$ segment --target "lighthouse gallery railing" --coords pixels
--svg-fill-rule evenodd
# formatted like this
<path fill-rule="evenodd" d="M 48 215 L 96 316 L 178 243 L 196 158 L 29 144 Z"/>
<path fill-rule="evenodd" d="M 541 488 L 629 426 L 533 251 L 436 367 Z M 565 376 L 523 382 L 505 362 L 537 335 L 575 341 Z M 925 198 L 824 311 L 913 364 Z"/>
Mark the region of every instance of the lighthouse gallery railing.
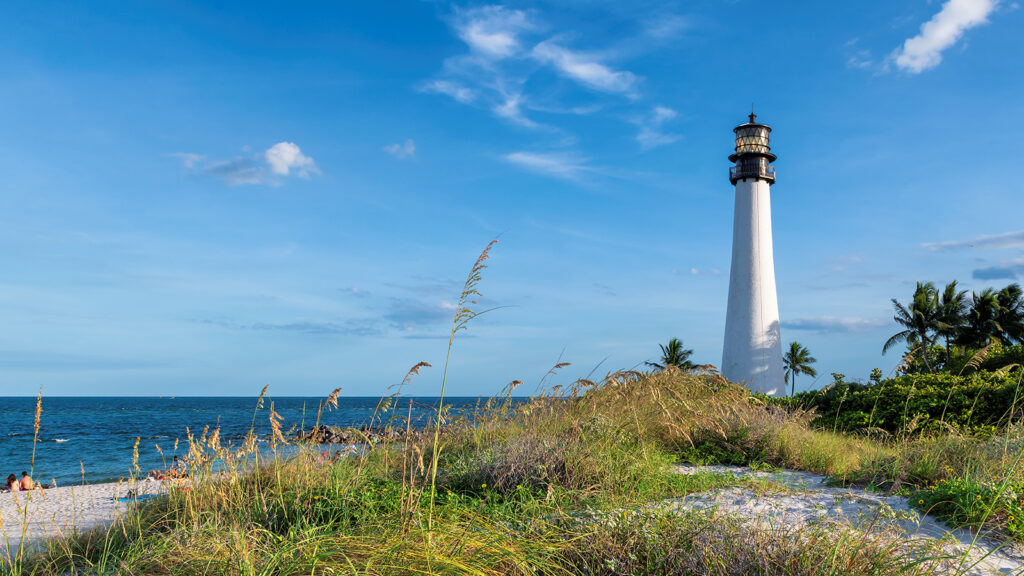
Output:
<path fill-rule="evenodd" d="M 773 181 L 775 180 L 775 171 L 774 166 L 762 164 L 747 164 L 743 165 L 738 165 L 730 167 L 730 180 L 734 181 L 746 178 L 764 178 Z"/>

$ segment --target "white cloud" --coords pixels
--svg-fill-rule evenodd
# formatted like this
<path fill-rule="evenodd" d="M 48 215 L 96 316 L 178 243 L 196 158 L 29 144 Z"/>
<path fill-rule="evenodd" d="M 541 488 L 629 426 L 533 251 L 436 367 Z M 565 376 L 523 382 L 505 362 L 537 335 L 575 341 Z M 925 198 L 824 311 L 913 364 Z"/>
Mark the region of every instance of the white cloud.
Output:
<path fill-rule="evenodd" d="M 302 154 L 300 147 L 291 142 L 279 142 L 267 150 L 264 154 L 265 161 L 273 174 L 287 176 L 294 169 L 299 177 L 308 178 L 310 173 L 320 173 L 313 159 Z"/>
<path fill-rule="evenodd" d="M 594 56 L 572 51 L 556 44 L 551 41 L 545 41 L 535 46 L 532 52 L 533 56 L 539 61 L 553 66 L 564 75 L 586 86 L 600 91 L 635 95 L 636 76 L 629 71 L 616 71 L 597 61 Z"/>
<path fill-rule="evenodd" d="M 477 96 L 476 91 L 452 81 L 442 80 L 436 80 L 423 86 L 421 90 L 425 92 L 443 94 L 449 96 L 459 102 L 466 104 L 473 102 Z"/>
<path fill-rule="evenodd" d="M 403 143 L 395 143 L 384 147 L 384 151 L 393 156 L 399 159 L 405 159 L 414 157 L 416 152 L 416 147 L 414 142 L 412 139 L 408 139 Z"/>
<path fill-rule="evenodd" d="M 918 35 L 908 39 L 893 53 L 892 57 L 898 67 L 906 71 L 916 74 L 937 66 L 942 60 L 941 53 L 956 43 L 967 30 L 987 22 L 988 18 L 1000 0 L 947 0 L 940 11 L 921 27 Z"/>
<path fill-rule="evenodd" d="M 1024 230 L 1018 231 L 992 235 L 985 235 L 976 237 L 972 239 L 960 241 L 951 241 L 921 244 L 923 248 L 933 251 L 946 251 L 966 248 L 989 249 L 1004 249 L 1024 246 Z"/>
<path fill-rule="evenodd" d="M 320 172 L 312 158 L 303 155 L 299 147 L 291 142 L 281 142 L 272 146 L 261 155 L 252 153 L 247 145 L 243 150 L 245 154 L 229 160 L 213 160 L 204 163 L 206 157 L 198 154 L 186 153 L 177 153 L 169 155 L 180 159 L 185 168 L 216 178 L 229 185 L 257 184 L 280 185 L 281 176 L 286 177 L 293 173 L 302 178 L 308 178 L 310 174 L 319 174 Z"/>
<path fill-rule="evenodd" d="M 576 180 L 586 172 L 592 169 L 586 165 L 586 161 L 573 154 L 552 153 L 516 152 L 505 155 L 504 160 L 534 172 L 568 180 Z"/>
<path fill-rule="evenodd" d="M 532 29 L 533 25 L 529 22 L 525 13 L 518 10 L 510 10 L 501 6 L 487 6 L 485 7 L 457 12 L 453 24 L 459 37 L 475 52 L 484 56 L 497 59 L 510 57 L 518 53 L 521 47 L 517 37 L 519 33 Z"/>

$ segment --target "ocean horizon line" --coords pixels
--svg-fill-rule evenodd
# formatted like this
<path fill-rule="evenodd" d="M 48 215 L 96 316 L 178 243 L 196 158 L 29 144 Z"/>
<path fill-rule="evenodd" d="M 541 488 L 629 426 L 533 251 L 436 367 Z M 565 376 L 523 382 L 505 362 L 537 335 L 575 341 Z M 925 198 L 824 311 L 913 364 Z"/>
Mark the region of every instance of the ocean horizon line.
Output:
<path fill-rule="evenodd" d="M 228 399 L 250 398 L 256 400 L 260 395 L 161 395 L 48 395 L 44 394 L 42 399 L 73 398 L 122 398 L 167 399 L 193 398 Z M 328 395 L 290 395 L 286 396 L 266 394 L 265 398 L 281 399 L 310 398 L 326 398 Z M 447 398 L 491 398 L 498 397 L 498 394 L 458 395 L 453 394 L 443 396 Z M 389 396 L 389 394 L 381 395 L 339 396 L 339 398 L 358 399 L 376 399 Z M 39 393 L 29 395 L 0 395 L 0 400 L 9 399 L 38 398 Z M 440 395 L 397 395 L 406 398 L 440 398 Z M 511 398 L 529 398 L 537 395 L 512 394 Z"/>

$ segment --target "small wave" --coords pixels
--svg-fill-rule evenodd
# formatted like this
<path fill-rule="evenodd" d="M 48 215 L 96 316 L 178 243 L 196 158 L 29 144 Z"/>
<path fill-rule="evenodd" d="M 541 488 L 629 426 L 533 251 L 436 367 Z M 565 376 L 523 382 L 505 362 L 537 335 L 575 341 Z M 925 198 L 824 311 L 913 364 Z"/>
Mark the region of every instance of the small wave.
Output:
<path fill-rule="evenodd" d="M 54 440 L 56 443 L 64 443 L 69 441 L 69 439 L 59 438 L 58 438 Z"/>

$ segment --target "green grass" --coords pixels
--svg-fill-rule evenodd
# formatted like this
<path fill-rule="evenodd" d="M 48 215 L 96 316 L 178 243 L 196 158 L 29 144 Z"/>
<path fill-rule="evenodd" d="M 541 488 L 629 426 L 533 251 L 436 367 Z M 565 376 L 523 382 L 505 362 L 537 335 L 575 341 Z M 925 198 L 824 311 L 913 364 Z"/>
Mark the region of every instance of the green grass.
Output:
<path fill-rule="evenodd" d="M 808 427 L 809 415 L 762 406 L 741 389 L 714 376 L 670 373 L 614 374 L 595 385 L 535 399 L 511 409 L 500 401 L 465 419 L 453 420 L 441 431 L 434 507 L 430 508 L 432 435 L 376 445 L 365 453 L 333 464 L 319 461 L 315 447 L 295 457 L 266 460 L 257 472 L 238 466 L 214 474 L 214 463 L 237 462 L 252 446 L 224 447 L 207 435 L 193 439 L 189 449 L 195 461 L 205 461 L 189 491 L 176 490 L 106 529 L 49 544 L 41 554 L 4 567 L 4 574 L 327 574 L 616 574 L 621 573 L 716 574 L 879 574 L 932 573 L 928 564 L 914 564 L 925 553 L 896 537 L 859 541 L 855 532 L 764 530 L 698 514 L 645 512 L 626 521 L 622 511 L 644 510 L 650 502 L 723 487 L 741 486 L 762 492 L 784 490 L 770 482 L 709 473 L 673 474 L 672 465 L 681 461 L 741 463 L 763 468 L 786 467 L 833 475 L 840 481 L 865 483 L 906 492 L 924 509 L 962 525 L 996 527 L 1020 538 L 1018 429 L 986 440 L 955 436 L 896 440 L 844 435 Z"/>
<path fill-rule="evenodd" d="M 856 483 L 910 495 L 919 507 L 959 525 L 996 529 L 1021 539 L 1024 433 L 1019 425 L 1005 425 L 986 440 L 957 434 L 849 434 L 813 427 L 814 413 L 767 403 L 713 372 L 685 374 L 673 369 L 656 373 L 617 372 L 593 382 L 584 379 L 518 404 L 510 399 L 515 382 L 498 398 L 481 403 L 475 413 L 456 418 L 441 409 L 429 431 L 367 446 L 366 451 L 331 464 L 318 459 L 319 447 L 262 459 L 255 470 L 241 464 L 254 458 L 257 439 L 252 435 L 240 445 L 222 446 L 217 429 L 189 438 L 189 462 L 203 462 L 194 471 L 190 488 L 150 502 L 106 528 L 49 542 L 38 555 L 0 559 L 0 574 L 15 576 L 81 574 L 223 574 L 243 576 L 317 574 L 387 575 L 396 574 L 551 575 L 574 574 L 866 575 L 943 574 L 927 544 L 884 533 L 869 538 L 854 530 L 817 527 L 765 529 L 705 513 L 652 511 L 650 502 L 717 488 L 741 486 L 763 493 L 785 489 L 770 482 L 709 473 L 682 476 L 671 471 L 676 462 L 745 464 L 759 468 L 790 468 L 830 475 L 839 483 Z M 486 251 L 474 265 L 461 298 L 449 344 L 469 320 Z M 376 422 L 401 422 L 402 405 L 394 395 L 383 398 Z M 264 414 L 262 393 L 254 417 L 269 417 L 275 432 L 271 446 L 278 447 L 289 424 L 278 421 L 272 407 Z M 401 383 L 406 383 L 426 365 L 417 364 Z M 320 407 L 328 410 L 336 398 L 336 391 Z"/>

